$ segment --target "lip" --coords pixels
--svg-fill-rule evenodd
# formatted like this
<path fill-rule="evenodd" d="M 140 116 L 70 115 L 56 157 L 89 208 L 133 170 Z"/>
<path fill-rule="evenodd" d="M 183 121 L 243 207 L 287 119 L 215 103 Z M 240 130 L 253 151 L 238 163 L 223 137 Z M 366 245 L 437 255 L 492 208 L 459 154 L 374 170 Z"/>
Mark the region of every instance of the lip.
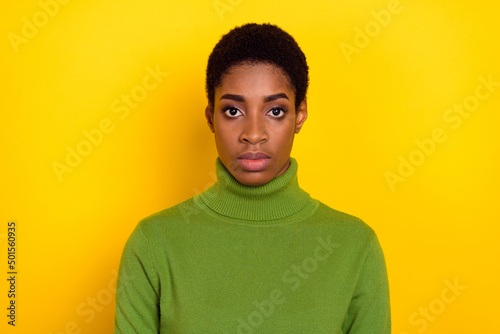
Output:
<path fill-rule="evenodd" d="M 265 169 L 269 163 L 271 159 L 268 155 L 261 152 L 246 152 L 237 158 L 237 160 L 240 165 L 244 170 L 252 172 L 256 172 L 261 171 Z"/>
<path fill-rule="evenodd" d="M 265 159 L 270 159 L 270 157 L 266 154 L 262 152 L 255 151 L 255 152 L 250 151 L 242 154 L 237 158 L 240 159 L 250 160 Z"/>

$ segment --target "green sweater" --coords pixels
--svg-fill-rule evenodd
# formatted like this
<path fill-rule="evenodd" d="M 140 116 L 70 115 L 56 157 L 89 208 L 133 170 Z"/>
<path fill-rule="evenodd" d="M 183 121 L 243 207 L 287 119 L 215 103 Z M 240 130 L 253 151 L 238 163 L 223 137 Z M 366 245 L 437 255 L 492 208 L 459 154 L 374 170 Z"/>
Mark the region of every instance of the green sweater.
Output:
<path fill-rule="evenodd" d="M 291 164 L 285 172 L 264 185 L 253 187 L 238 183 L 217 157 L 216 162 L 217 182 L 202 193 L 141 220 L 131 234 L 124 247 L 119 268 L 116 291 L 115 334 L 186 333 L 247 334 L 252 333 L 296 333 L 307 334 L 326 333 L 375 334 L 391 332 L 391 321 L 388 282 L 384 256 L 375 232 L 360 219 L 333 209 L 313 198 L 298 185 L 296 160 L 291 156 Z"/>

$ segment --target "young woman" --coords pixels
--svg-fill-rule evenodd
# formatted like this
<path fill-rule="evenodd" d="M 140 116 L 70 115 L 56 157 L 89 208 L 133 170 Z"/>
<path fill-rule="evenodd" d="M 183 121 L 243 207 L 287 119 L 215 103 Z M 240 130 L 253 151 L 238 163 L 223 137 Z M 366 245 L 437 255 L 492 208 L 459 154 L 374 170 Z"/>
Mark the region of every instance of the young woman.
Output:
<path fill-rule="evenodd" d="M 206 87 L 208 99 L 205 115 L 209 127 L 214 134 L 218 155 L 215 162 L 217 182 L 200 194 L 141 220 L 129 238 L 123 250 L 117 283 L 115 333 L 274 333 L 350 333 L 367 334 L 390 333 L 391 323 L 388 281 L 383 252 L 373 229 L 356 217 L 337 211 L 314 199 L 298 185 L 297 172 L 298 162 L 290 155 L 295 134 L 299 132 L 307 118 L 308 67 L 305 56 L 293 38 L 277 26 L 269 24 L 246 24 L 232 30 L 221 38 L 209 57 L 206 76 Z"/>

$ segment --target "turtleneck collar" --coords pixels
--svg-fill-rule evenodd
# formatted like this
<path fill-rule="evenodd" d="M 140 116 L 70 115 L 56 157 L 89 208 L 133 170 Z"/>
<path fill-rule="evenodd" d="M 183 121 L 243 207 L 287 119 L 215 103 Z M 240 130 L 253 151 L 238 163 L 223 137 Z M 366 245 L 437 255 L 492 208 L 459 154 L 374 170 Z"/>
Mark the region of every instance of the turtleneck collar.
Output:
<path fill-rule="evenodd" d="M 224 216 L 249 221 L 268 221 L 280 219 L 292 216 L 300 212 L 304 213 L 304 209 L 308 208 L 312 209 L 314 201 L 309 194 L 299 187 L 297 175 L 298 165 L 297 160 L 290 156 L 290 164 L 287 170 L 282 174 L 263 185 L 257 186 L 248 186 L 241 183 L 236 179 L 222 163 L 218 156 L 215 163 L 216 169 L 217 182 L 199 195 L 203 202 L 212 210 Z"/>

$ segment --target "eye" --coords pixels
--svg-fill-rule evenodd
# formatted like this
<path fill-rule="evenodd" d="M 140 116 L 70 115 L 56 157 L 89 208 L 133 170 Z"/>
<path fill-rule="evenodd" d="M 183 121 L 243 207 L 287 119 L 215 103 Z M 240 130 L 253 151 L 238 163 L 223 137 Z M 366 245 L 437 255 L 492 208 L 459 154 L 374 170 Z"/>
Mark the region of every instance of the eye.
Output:
<path fill-rule="evenodd" d="M 232 118 L 238 116 L 238 113 L 242 113 L 237 108 L 233 107 L 229 107 L 225 109 L 224 108 L 224 112 L 227 116 Z"/>
<path fill-rule="evenodd" d="M 269 112 L 270 113 L 272 117 L 276 118 L 280 118 L 284 117 L 287 110 L 281 107 L 274 107 L 276 108 L 272 108 Z"/>

